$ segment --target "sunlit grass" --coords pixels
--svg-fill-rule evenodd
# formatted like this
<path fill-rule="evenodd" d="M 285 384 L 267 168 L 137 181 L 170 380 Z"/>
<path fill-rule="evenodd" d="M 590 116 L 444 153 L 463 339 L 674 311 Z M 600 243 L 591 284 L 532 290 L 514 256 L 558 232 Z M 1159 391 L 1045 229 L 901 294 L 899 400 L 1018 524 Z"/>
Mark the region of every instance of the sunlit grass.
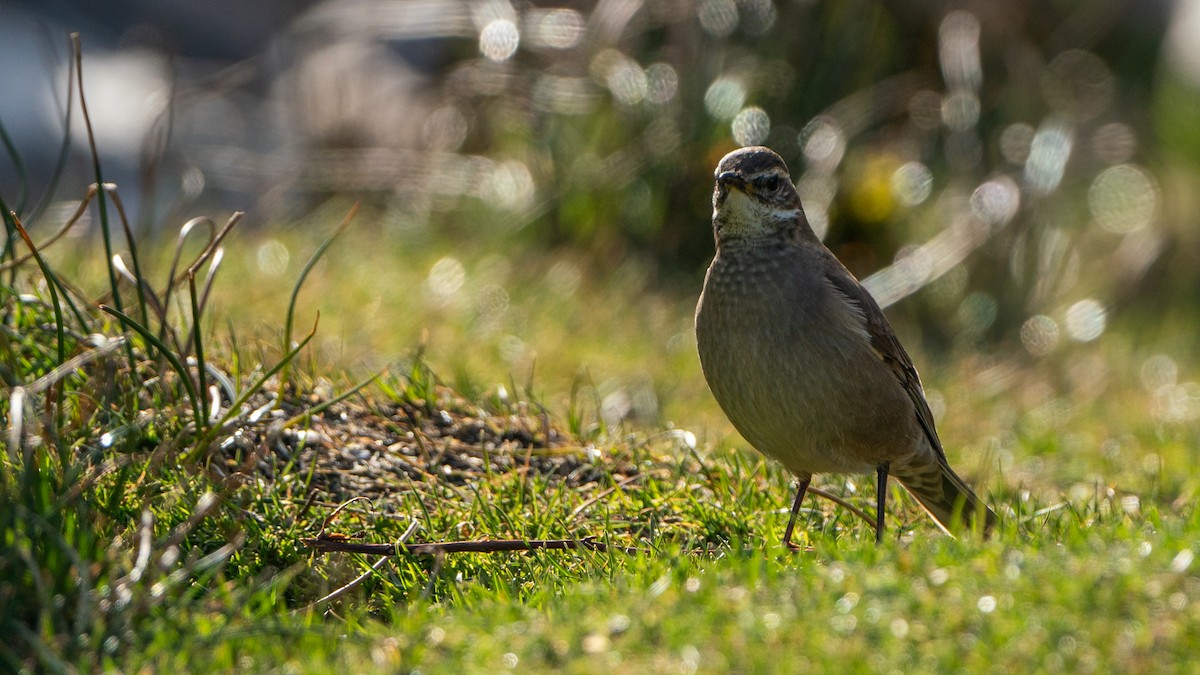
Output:
<path fill-rule="evenodd" d="M 705 447 L 724 438 L 742 446 L 706 389 L 695 354 L 691 315 L 704 271 L 667 277 L 636 257 L 606 267 L 567 250 L 556 252 L 515 244 L 510 237 L 482 231 L 478 237 L 441 240 L 425 232 L 418 246 L 407 246 L 405 229 L 387 224 L 386 214 L 364 212 L 312 271 L 299 297 L 296 320 L 303 325 L 320 315 L 320 329 L 306 358 L 313 375 L 343 383 L 386 368 L 403 373 L 418 351 L 440 379 L 472 397 L 531 398 L 571 423 L 574 432 L 670 426 L 695 432 Z M 1114 319 L 1106 334 L 1091 344 L 1063 341 L 1053 353 L 1034 358 L 1016 344 L 1004 343 L 945 354 L 923 352 L 920 332 L 904 302 L 888 311 L 923 376 L 947 450 L 956 468 L 1000 489 L 1030 489 L 1047 499 L 1099 485 L 1142 494 L 1164 492 L 1175 497 L 1197 490 L 1196 478 L 1184 469 L 1198 439 L 1192 423 L 1200 417 L 1200 404 L 1195 400 L 1196 360 L 1181 337 L 1192 319 L 1184 311 L 1169 314 L 1167 330 L 1148 333 L 1136 312 Z M 283 298 L 339 207 L 333 206 L 292 226 L 234 232 L 205 326 L 227 350 L 234 340 L 247 364 L 278 351 Z M 63 262 L 93 261 L 98 257 L 84 246 L 61 256 Z M 696 237 L 710 236 L 701 222 Z"/>
<path fill-rule="evenodd" d="M 908 498 L 893 500 L 887 544 L 876 549 L 868 526 L 832 504 L 810 500 L 801 516 L 809 553 L 790 554 L 779 545 L 791 490 L 789 476 L 744 447 L 715 408 L 697 370 L 690 333 L 692 285 L 665 282 L 634 264 L 601 270 L 568 256 L 488 245 L 432 246 L 402 257 L 369 221 L 351 228 L 316 267 L 301 292 L 297 323 L 321 313 L 319 348 L 305 352 L 295 380 L 302 388 L 347 388 L 354 377 L 388 365 L 390 373 L 365 395 L 437 401 L 437 380 L 455 383 L 492 414 L 510 414 L 544 402 L 554 423 L 570 433 L 598 477 L 582 487 L 529 471 L 487 472 L 464 484 L 432 483 L 346 510 L 329 529 L 379 543 L 394 541 L 415 522 L 418 541 L 592 536 L 648 550 L 646 555 L 573 551 L 396 559 L 342 598 L 321 607 L 310 603 L 361 574 L 372 560 L 344 553 L 310 557 L 298 540 L 313 534 L 333 507 L 326 496 L 310 501 L 311 474 L 227 484 L 132 453 L 115 457 L 127 468 L 96 480 L 90 508 L 109 514 L 108 536 L 137 540 L 139 503 L 150 504 L 161 533 L 180 527 L 192 562 L 233 541 L 227 563 L 200 575 L 192 592 L 165 594 L 150 614 L 129 621 L 134 632 L 114 643 L 106 662 L 124 668 L 190 668 L 201 659 L 214 670 L 277 667 L 312 673 L 329 669 L 572 668 L 590 672 L 674 668 L 772 670 L 782 659 L 799 669 L 986 669 L 1001 660 L 1010 668 L 1137 669 L 1148 659 L 1187 660 L 1200 618 L 1200 590 L 1191 556 L 1200 525 L 1190 502 L 1200 482 L 1193 459 L 1198 440 L 1194 425 L 1172 417 L 1160 387 L 1192 379 L 1192 363 L 1169 343 L 1133 343 L 1119 323 L 1096 344 L 1068 345 L 1039 361 L 1017 350 L 934 359 L 916 349 L 952 461 L 995 503 L 1007 523 L 991 542 L 946 540 Z M 283 301 L 315 238 L 312 232 L 270 229 L 235 233 L 210 305 L 210 352 L 220 361 L 236 336 L 241 371 L 278 354 Z M 826 477 L 825 484 L 869 511 L 873 496 L 864 477 Z M 428 288 L 432 271 L 451 257 L 462 269 L 456 291 L 439 296 Z M 287 247 L 290 263 L 271 273 L 258 263 L 258 250 Z M 194 521 L 197 507 L 213 489 L 224 494 L 215 510 Z M 892 311 L 907 342 L 919 345 L 901 306 Z M 639 387 L 654 394 L 649 414 L 634 414 Z M 498 288 L 508 298 L 503 310 L 481 311 L 481 298 L 498 298 Z M 58 255 L 57 265 L 88 256 L 80 249 Z M 515 339 L 526 346 L 518 359 L 505 357 Z"/>
<path fill-rule="evenodd" d="M 702 281 L 703 269 L 692 274 L 694 285 L 662 285 L 667 277 L 648 259 L 632 257 L 605 266 L 571 250 L 551 251 L 518 244 L 505 234 L 481 230 L 477 236 L 429 240 L 431 235 L 417 237 L 388 222 L 386 214 L 364 211 L 314 268 L 298 300 L 297 323 L 310 323 L 319 312 L 321 328 L 314 342 L 320 368 L 369 372 L 409 359 L 419 347 L 444 379 L 467 391 L 533 386 L 532 394 L 561 410 L 568 404 L 573 384 L 584 400 L 609 397 L 609 420 L 632 416 L 651 422 L 677 417 L 675 411 L 696 409 L 715 414 L 698 371 L 690 313 Z M 257 231 L 248 229 L 235 232 L 226 243 L 230 250 L 223 261 L 222 282 L 214 290 L 208 319 L 216 340 L 227 339 L 227 326 L 234 326 L 241 349 L 274 348 L 285 306 L 281 304 L 320 237 L 344 212 L 347 203 L 329 207 L 298 223 Z M 98 251 L 87 245 L 59 255 L 55 261 L 97 270 Z M 165 266 L 165 258 L 142 263 L 150 270 Z M 696 236 L 711 237 L 702 222 Z"/>
<path fill-rule="evenodd" d="M 416 595 L 427 573 L 398 571 L 371 585 L 349 604 L 377 606 L 382 621 L 355 619 L 312 625 L 303 616 L 284 619 L 282 629 L 236 620 L 234 629 L 200 642 L 212 666 L 223 670 L 270 665 L 314 673 L 341 663 L 356 670 L 558 669 L 598 672 L 676 669 L 722 672 L 732 668 L 756 673 L 812 669 L 860 672 L 963 669 L 1036 670 L 1052 666 L 1077 671 L 1177 669 L 1193 662 L 1200 592 L 1191 555 L 1198 519 L 1153 513 L 1139 519 L 1116 514 L 1092 522 L 1069 509 L 1053 517 L 1054 526 L 1033 527 L 1026 537 L 1010 530 L 986 544 L 924 537 L 910 544 L 874 547 L 869 536 L 818 541 L 814 553 L 792 554 L 775 542 L 741 538 L 721 553 L 695 555 L 669 550 L 651 556 L 615 559 L 603 555 L 543 554 L 500 560 L 477 555 L 448 560 L 435 576 L 455 590 L 437 603 L 420 597 L 378 608 L 378 600 L 404 590 Z M 133 658 L 129 663 L 186 667 L 197 654 L 190 649 L 160 648 Z"/>

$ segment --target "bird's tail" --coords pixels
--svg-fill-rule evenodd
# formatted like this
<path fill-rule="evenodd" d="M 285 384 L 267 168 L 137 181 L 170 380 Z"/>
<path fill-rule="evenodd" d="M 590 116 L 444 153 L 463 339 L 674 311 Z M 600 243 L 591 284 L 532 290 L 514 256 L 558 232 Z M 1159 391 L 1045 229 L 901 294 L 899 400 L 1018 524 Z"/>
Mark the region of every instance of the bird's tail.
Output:
<path fill-rule="evenodd" d="M 940 462 L 926 471 L 911 475 L 896 475 L 902 484 L 946 531 L 952 534 L 980 527 L 986 537 L 998 523 L 998 517 L 947 464 Z"/>

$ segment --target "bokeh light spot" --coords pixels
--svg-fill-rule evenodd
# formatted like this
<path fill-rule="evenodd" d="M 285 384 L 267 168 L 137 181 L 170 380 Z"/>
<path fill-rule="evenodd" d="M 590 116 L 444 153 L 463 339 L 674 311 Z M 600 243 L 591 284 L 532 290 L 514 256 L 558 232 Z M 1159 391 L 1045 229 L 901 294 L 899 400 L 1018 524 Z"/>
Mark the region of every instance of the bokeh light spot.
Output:
<path fill-rule="evenodd" d="M 665 63 L 655 63 L 646 68 L 645 72 L 647 88 L 645 97 L 650 103 L 661 104 L 669 102 L 676 94 L 678 87 L 678 74 L 673 67 Z"/>
<path fill-rule="evenodd" d="M 497 62 L 502 62 L 512 57 L 515 53 L 519 45 L 520 35 L 516 25 L 510 19 L 495 19 L 486 24 L 480 33 L 479 44 L 480 51 L 487 59 Z"/>
<path fill-rule="evenodd" d="M 831 118 L 822 116 L 813 119 L 800 133 L 799 142 L 806 160 L 813 169 L 829 173 L 834 171 L 843 158 L 846 147 L 846 138 L 840 126 Z"/>
<path fill-rule="evenodd" d="M 1185 382 L 1180 384 L 1165 385 L 1156 390 L 1153 397 L 1153 414 L 1158 418 L 1170 422 L 1190 422 L 1200 418 L 1200 383 L 1192 382 Z"/>
<path fill-rule="evenodd" d="M 626 58 L 621 58 L 609 71 L 606 78 L 606 83 L 615 98 L 620 102 L 627 105 L 633 105 L 643 100 L 648 90 L 648 85 L 645 71 L 633 60 Z"/>
<path fill-rule="evenodd" d="M 504 362 L 508 364 L 518 364 L 523 362 L 531 355 L 531 351 L 524 341 L 514 335 L 507 335 L 500 339 L 497 350 L 499 355 Z"/>
<path fill-rule="evenodd" d="M 947 13 L 939 28 L 939 58 L 945 80 L 952 89 L 977 89 L 982 82 L 982 71 L 979 52 L 980 24 L 975 16 L 965 10 L 958 10 Z"/>
<path fill-rule="evenodd" d="M 802 175 L 796 185 L 797 190 L 801 197 L 804 212 L 814 233 L 818 238 L 823 240 L 828 230 L 829 222 L 828 208 L 836 195 L 838 183 L 829 173 L 809 171 Z"/>
<path fill-rule="evenodd" d="M 1012 179 L 1006 176 L 1001 176 L 981 184 L 973 193 L 970 200 L 972 212 L 981 220 L 991 225 L 1000 225 L 1009 222 L 1017 212 L 1020 204 L 1020 192 L 1018 187 Z"/>
<path fill-rule="evenodd" d="M 203 170 L 195 166 L 191 166 L 183 171 L 180 182 L 184 195 L 190 198 L 196 198 L 203 190 L 207 181 Z"/>
<path fill-rule="evenodd" d="M 1073 142 L 1073 135 L 1070 129 L 1060 121 L 1049 120 L 1039 128 L 1031 141 L 1029 156 L 1025 166 L 1025 177 L 1031 189 L 1037 194 L 1046 195 L 1056 190 L 1062 179 L 1068 159 L 1071 153 Z"/>
<path fill-rule="evenodd" d="M 508 210 L 517 210 L 528 207 L 533 201 L 535 184 L 532 175 L 524 163 L 513 159 L 496 165 L 490 174 L 485 178 L 484 189 L 484 198 Z"/>
<path fill-rule="evenodd" d="M 735 142 L 742 146 L 759 145 L 766 141 L 770 131 L 770 119 L 766 112 L 757 107 L 748 107 L 738 113 L 732 123 L 732 131 Z"/>
<path fill-rule="evenodd" d="M 704 31 L 714 37 L 721 38 L 728 37 L 736 29 L 738 22 L 738 10 L 734 0 L 702 0 L 697 11 L 698 19 Z"/>
<path fill-rule="evenodd" d="M 931 171 L 921 162 L 912 161 L 902 165 L 892 175 L 891 184 L 892 190 L 898 202 L 906 206 L 914 206 L 923 202 L 932 194 L 933 178 Z"/>
<path fill-rule="evenodd" d="M 977 607 L 980 612 L 986 614 L 993 613 L 997 607 L 997 602 L 995 597 L 991 595 L 983 595 L 977 602 Z"/>
<path fill-rule="evenodd" d="M 1020 337 L 1022 344 L 1031 355 L 1038 356 L 1043 356 L 1051 352 L 1057 346 L 1059 339 L 1059 327 L 1053 319 L 1045 315 L 1036 315 L 1025 321 L 1020 330 Z"/>
<path fill-rule="evenodd" d="M 260 271 L 269 276 L 278 276 L 286 271 L 290 258 L 290 252 L 286 245 L 277 239 L 270 238 L 258 246 L 256 253 L 256 259 Z"/>
<path fill-rule="evenodd" d="M 953 131 L 965 131 L 973 127 L 978 121 L 981 109 L 979 100 L 973 93 L 966 91 L 959 91 L 944 98 L 941 107 L 941 117 L 946 126 Z"/>
<path fill-rule="evenodd" d="M 737 79 L 722 77 L 714 81 L 706 91 L 704 99 L 705 106 L 710 115 L 719 120 L 731 120 L 741 109 L 745 101 L 746 92 L 743 84 Z"/>
<path fill-rule="evenodd" d="M 433 305 L 446 305 L 458 294 L 465 282 L 466 274 L 462 263 L 452 257 L 444 257 L 436 262 L 432 267 L 428 276 L 423 285 L 426 297 Z"/>
<path fill-rule="evenodd" d="M 554 49 L 568 49 L 577 45 L 585 32 L 585 23 L 579 12 L 571 9 L 555 9 L 545 13 L 537 23 L 534 33 L 535 40 L 538 45 Z"/>
<path fill-rule="evenodd" d="M 1134 165 L 1125 164 L 1108 168 L 1097 176 L 1088 191 L 1088 205 L 1093 218 L 1100 227 L 1111 232 L 1122 234 L 1139 230 L 1150 224 L 1156 215 L 1159 195 L 1156 184 L 1148 173 Z"/>
<path fill-rule="evenodd" d="M 1152 392 L 1162 387 L 1176 384 L 1178 376 L 1178 366 L 1172 358 L 1164 354 L 1157 354 L 1147 358 L 1143 363 L 1140 369 L 1140 377 L 1143 385 L 1147 390 Z"/>
<path fill-rule="evenodd" d="M 1073 339 L 1080 342 L 1088 342 L 1097 339 L 1106 330 L 1106 311 L 1102 304 L 1096 300 L 1088 298 L 1077 302 L 1068 309 L 1065 316 L 1065 324 L 1068 335 Z"/>
<path fill-rule="evenodd" d="M 1001 153 L 1008 162 L 1017 165 L 1022 165 L 1028 159 L 1033 138 L 1035 134 L 1035 130 L 1031 125 L 1023 123 L 1016 123 L 1006 127 L 1000 136 L 999 143 Z"/>
<path fill-rule="evenodd" d="M 468 122 L 462 113 L 454 106 L 445 106 L 435 110 L 429 115 L 424 124 L 424 137 L 429 148 L 446 152 L 456 151 L 465 140 L 469 130 Z"/>

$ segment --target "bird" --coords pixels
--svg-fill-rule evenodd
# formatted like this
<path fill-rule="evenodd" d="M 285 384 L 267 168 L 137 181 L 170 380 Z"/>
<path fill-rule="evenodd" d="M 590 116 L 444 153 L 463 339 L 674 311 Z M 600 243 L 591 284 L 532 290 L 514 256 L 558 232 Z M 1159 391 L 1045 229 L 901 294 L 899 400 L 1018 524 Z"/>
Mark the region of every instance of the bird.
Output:
<path fill-rule="evenodd" d="M 743 438 L 764 455 L 779 462 L 794 475 L 799 483 L 782 543 L 790 549 L 797 515 L 814 474 L 876 474 L 876 544 L 883 541 L 888 476 L 896 478 L 948 534 L 970 529 L 979 521 L 986 536 L 998 522 L 997 516 L 950 467 L 914 365 L 876 301 L 813 232 L 784 159 L 767 147 L 751 146 L 725 154 L 715 170 L 712 223 L 716 247 L 696 309 L 695 332 L 702 371 L 715 400 Z"/>

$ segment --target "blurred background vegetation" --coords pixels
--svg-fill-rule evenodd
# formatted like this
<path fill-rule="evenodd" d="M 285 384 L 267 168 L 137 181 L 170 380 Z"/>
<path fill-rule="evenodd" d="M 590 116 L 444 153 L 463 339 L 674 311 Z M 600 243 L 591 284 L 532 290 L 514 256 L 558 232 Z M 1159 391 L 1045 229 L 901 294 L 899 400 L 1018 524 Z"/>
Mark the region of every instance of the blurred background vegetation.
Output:
<path fill-rule="evenodd" d="M 108 179 L 116 182 L 142 231 L 169 234 L 190 217 L 247 209 L 250 246 L 225 264 L 241 271 L 223 311 L 264 320 L 299 265 L 351 197 L 368 206 L 353 226 L 360 234 L 318 269 L 324 345 L 347 365 L 379 366 L 426 339 L 442 369 L 482 382 L 544 378 L 553 394 L 584 371 L 614 418 L 674 419 L 706 398 L 695 367 L 688 312 L 713 246 L 709 229 L 711 170 L 721 155 L 742 144 L 770 144 L 789 162 L 815 229 L 885 305 L 914 296 L 889 311 L 927 374 L 962 370 L 972 387 L 1013 398 L 1017 407 L 1102 398 L 1116 379 L 1137 391 L 1136 413 L 1175 425 L 1200 418 L 1194 339 L 1200 284 L 1200 202 L 1195 196 L 1200 147 L 1200 2 L 1069 1 L 973 2 L 751 0 L 544 2 L 422 0 L 236 3 L 122 2 L 108 8 L 65 2 L 6 2 L 2 119 L 12 159 L 0 169 L 0 188 L 35 233 L 61 225 L 91 178 L 78 115 L 67 115 L 64 29 L 83 29 L 85 86 Z M 75 245 L 85 251 L 95 223 L 84 223 Z M 665 396 L 678 408 L 663 414 L 657 400 Z"/>

